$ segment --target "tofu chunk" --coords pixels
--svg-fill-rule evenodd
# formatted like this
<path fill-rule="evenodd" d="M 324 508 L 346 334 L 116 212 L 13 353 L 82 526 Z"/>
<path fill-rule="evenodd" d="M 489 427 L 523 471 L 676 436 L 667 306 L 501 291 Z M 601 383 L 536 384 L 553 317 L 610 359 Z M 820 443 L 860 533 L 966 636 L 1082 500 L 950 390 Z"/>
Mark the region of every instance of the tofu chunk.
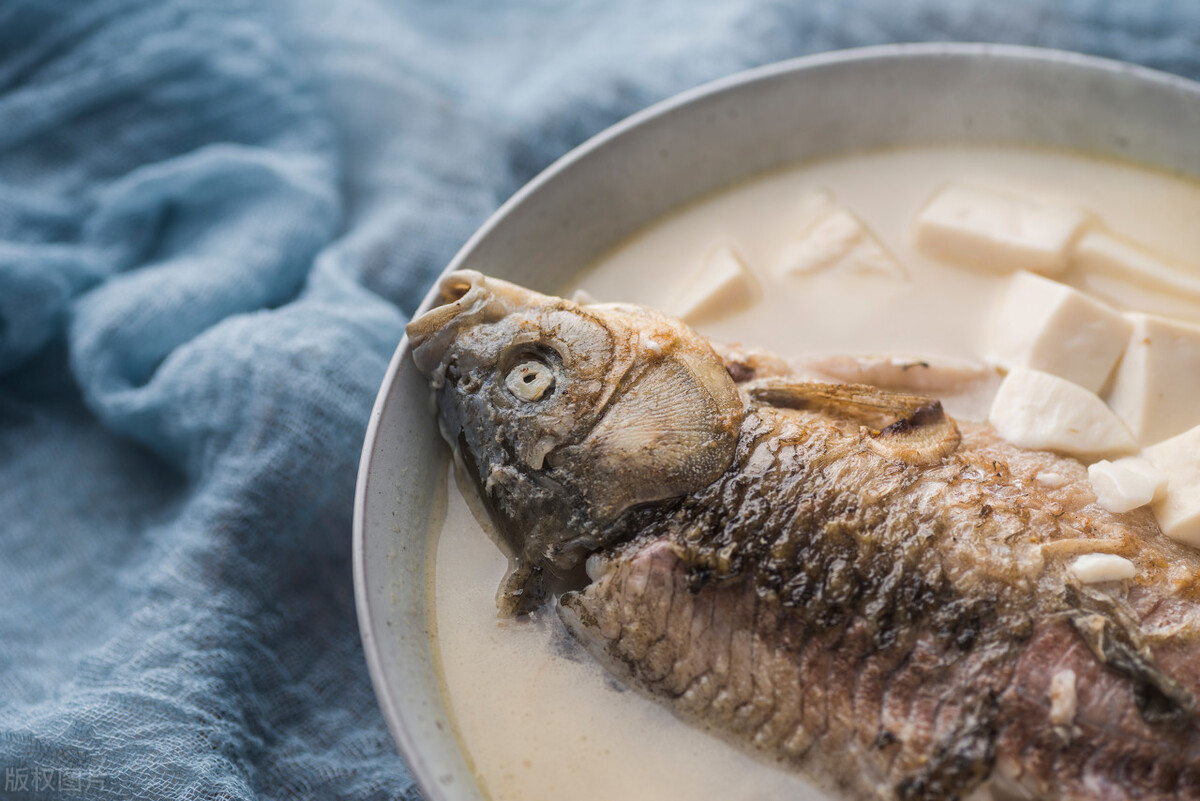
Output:
<path fill-rule="evenodd" d="M 1167 480 L 1165 494 L 1151 508 L 1165 534 L 1173 539 L 1194 546 L 1200 546 L 1200 425 L 1183 433 L 1145 449 L 1143 453 L 1146 459 L 1166 475 Z"/>
<path fill-rule="evenodd" d="M 1025 367 L 1057 375 L 1096 393 L 1100 392 L 1126 346 L 1133 324 L 1112 308 L 1068 286 L 1022 270 L 1015 274 L 993 312 L 985 330 L 985 350 L 990 360 L 1007 369 Z"/>
<path fill-rule="evenodd" d="M 1050 374 L 1026 368 L 1016 368 L 1009 373 L 1001 384 L 989 413 L 989 421 L 1003 439 L 1021 447 L 1056 451 L 1084 458 L 1096 458 L 1129 453 L 1136 449 L 1132 436 L 1121 422 L 1095 394 L 1071 382 Z"/>
<path fill-rule="evenodd" d="M 1081 583 L 1095 583 L 1122 580 L 1132 578 L 1136 575 L 1136 568 L 1130 560 L 1117 555 L 1096 553 L 1082 555 L 1075 559 L 1069 569 Z"/>
<path fill-rule="evenodd" d="M 786 245 L 780 255 L 776 272 L 785 276 L 799 276 L 832 269 L 853 273 L 901 277 L 906 275 L 903 268 L 865 224 L 849 210 L 835 202 L 831 194 L 823 190 L 811 194 L 802 200 L 798 238 Z"/>
<path fill-rule="evenodd" d="M 1077 208 L 1041 202 L 993 191 L 951 184 L 942 189 L 929 200 L 916 219 L 915 242 L 918 249 L 934 257 L 951 263 L 1000 271 L 1025 270 L 1051 275 L 1059 273 L 1068 265 L 1068 248 L 1091 219 L 1086 211 Z"/>
<path fill-rule="evenodd" d="M 1123 513 L 1147 504 L 1162 496 L 1166 486 L 1166 475 L 1146 459 L 1139 457 L 1129 457 L 1112 461 L 1102 460 L 1089 466 L 1088 471 L 1090 483 L 1100 505 L 1113 513 Z"/>
<path fill-rule="evenodd" d="M 743 309 L 752 304 L 760 297 L 761 291 L 757 279 L 734 250 L 727 246 L 722 246 L 709 253 L 694 276 L 682 289 L 672 309 L 677 316 L 690 324 L 709 322 Z"/>
<path fill-rule="evenodd" d="M 1072 265 L 1084 272 L 1110 275 L 1167 292 L 1176 297 L 1200 301 L 1200 277 L 1194 268 L 1177 263 L 1139 244 L 1102 229 L 1086 231 L 1074 246 L 1071 257 Z"/>
<path fill-rule="evenodd" d="M 1126 315 L 1132 322 L 1131 336 L 1116 372 L 1107 401 L 1141 444 L 1152 444 L 1185 431 L 1200 423 L 1200 326 L 1147 314 L 1131 313 Z"/>

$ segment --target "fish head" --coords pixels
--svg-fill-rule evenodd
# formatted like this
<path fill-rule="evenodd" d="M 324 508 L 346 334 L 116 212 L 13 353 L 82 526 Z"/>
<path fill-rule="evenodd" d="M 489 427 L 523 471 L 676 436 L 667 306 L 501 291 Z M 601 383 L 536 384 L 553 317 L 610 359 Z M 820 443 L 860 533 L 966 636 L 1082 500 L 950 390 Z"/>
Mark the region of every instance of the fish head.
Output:
<path fill-rule="evenodd" d="M 471 478 L 491 520 L 510 551 L 511 569 L 499 596 L 502 612 L 527 611 L 543 599 L 539 584 L 545 571 L 562 576 L 581 565 L 588 555 L 629 537 L 629 511 L 679 498 L 707 486 L 729 468 L 735 453 L 743 412 L 742 401 L 728 372 L 707 341 L 676 319 L 645 307 L 629 304 L 583 304 L 548 296 L 470 270 L 446 275 L 439 287 L 442 303 L 412 321 L 407 328 L 415 364 L 429 380 L 435 396 L 440 428 L 465 473 Z"/>

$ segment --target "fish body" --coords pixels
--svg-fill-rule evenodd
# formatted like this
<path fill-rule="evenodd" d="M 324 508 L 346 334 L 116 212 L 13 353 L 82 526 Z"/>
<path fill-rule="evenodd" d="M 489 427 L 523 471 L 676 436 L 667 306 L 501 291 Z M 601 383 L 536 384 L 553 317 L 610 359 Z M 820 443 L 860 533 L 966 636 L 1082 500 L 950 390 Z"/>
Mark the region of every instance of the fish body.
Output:
<path fill-rule="evenodd" d="M 957 424 L 930 399 L 857 385 L 812 384 L 794 379 L 777 360 L 719 355 L 680 322 L 636 307 L 577 306 L 470 273 L 447 280 L 446 305 L 410 326 L 418 365 L 434 377 L 443 430 L 476 481 L 513 554 L 513 569 L 500 594 L 501 609 L 517 613 L 539 602 L 542 574 L 570 577 L 586 560 L 590 582 L 559 595 L 556 608 L 569 629 L 613 671 L 691 720 L 771 758 L 827 776 L 853 797 L 893 799 L 1023 798 L 1044 799 L 1200 798 L 1200 727 L 1195 714 L 1200 682 L 1200 557 L 1163 536 L 1147 510 L 1112 515 L 1096 504 L 1082 464 L 1047 453 L 1022 450 L 1003 442 L 988 427 Z M 558 434 L 516 426 L 494 399 L 523 375 L 506 354 L 514 336 L 551 344 L 538 398 Z M 590 335 L 594 392 L 573 379 L 574 355 L 541 327 L 549 314 L 576 316 L 609 335 Z M 1068 566 L 1081 553 L 1112 553 L 1132 560 L 1138 574 L 1128 582 L 1082 585 Z M 529 433 L 540 443 L 530 458 Z"/>

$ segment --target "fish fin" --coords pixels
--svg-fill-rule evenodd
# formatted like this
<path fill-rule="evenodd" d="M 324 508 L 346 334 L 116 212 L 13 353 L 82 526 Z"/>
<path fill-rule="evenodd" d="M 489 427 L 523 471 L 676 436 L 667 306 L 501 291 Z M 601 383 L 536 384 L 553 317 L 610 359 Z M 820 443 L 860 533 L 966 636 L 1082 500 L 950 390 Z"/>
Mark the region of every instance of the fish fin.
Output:
<path fill-rule="evenodd" d="M 1197 699 L 1190 690 L 1159 667 L 1141 633 L 1138 623 L 1112 599 L 1083 587 L 1067 586 L 1066 591 L 1069 622 L 1099 661 L 1129 680 L 1133 686 L 1135 702 L 1145 723 L 1153 725 L 1181 726 L 1193 720 L 1197 712 Z"/>
<path fill-rule="evenodd" d="M 546 599 L 545 579 L 542 567 L 517 558 L 510 558 L 508 568 L 497 591 L 496 600 L 499 616 L 507 618 L 528 614 L 536 609 Z"/>
<path fill-rule="evenodd" d="M 960 395 L 980 389 L 993 389 L 1001 377 L 996 368 L 971 361 L 931 357 L 874 355 L 876 356 L 837 356 L 815 359 L 801 363 L 803 367 L 840 382 L 865 384 L 901 392 L 932 393 L 942 397 L 949 395 Z"/>
<path fill-rule="evenodd" d="M 895 392 L 861 384 L 837 384 L 769 379 L 748 386 L 746 390 L 751 399 L 761 404 L 780 408 L 813 411 L 856 422 L 867 428 L 866 445 L 883 457 L 920 465 L 935 464 L 954 451 L 962 439 L 956 422 L 943 411 L 940 401 L 924 396 Z"/>

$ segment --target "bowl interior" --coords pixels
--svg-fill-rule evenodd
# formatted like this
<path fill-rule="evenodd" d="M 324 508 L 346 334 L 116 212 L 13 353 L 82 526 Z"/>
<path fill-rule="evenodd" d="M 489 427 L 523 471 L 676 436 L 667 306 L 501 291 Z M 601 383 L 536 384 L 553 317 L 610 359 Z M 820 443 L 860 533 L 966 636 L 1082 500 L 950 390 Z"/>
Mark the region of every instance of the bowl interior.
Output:
<path fill-rule="evenodd" d="M 1131 66 L 1054 51 L 982 45 L 923 45 L 870 48 L 798 59 L 747 72 L 678 96 L 616 125 L 561 159 L 507 202 L 459 253 L 447 269 L 473 269 L 550 292 L 641 227 L 677 207 L 730 184 L 786 165 L 852 150 L 939 142 L 1052 146 L 1135 160 L 1182 174 L 1200 176 L 1200 154 L 1192 134 L 1200 128 L 1200 84 Z M 427 627 L 426 590 L 427 540 L 444 454 L 424 381 L 412 366 L 406 339 L 397 349 L 372 412 L 360 466 L 354 524 L 354 566 L 360 628 L 371 673 L 388 725 L 428 799 L 482 799 L 453 732 L 442 699 Z"/>

